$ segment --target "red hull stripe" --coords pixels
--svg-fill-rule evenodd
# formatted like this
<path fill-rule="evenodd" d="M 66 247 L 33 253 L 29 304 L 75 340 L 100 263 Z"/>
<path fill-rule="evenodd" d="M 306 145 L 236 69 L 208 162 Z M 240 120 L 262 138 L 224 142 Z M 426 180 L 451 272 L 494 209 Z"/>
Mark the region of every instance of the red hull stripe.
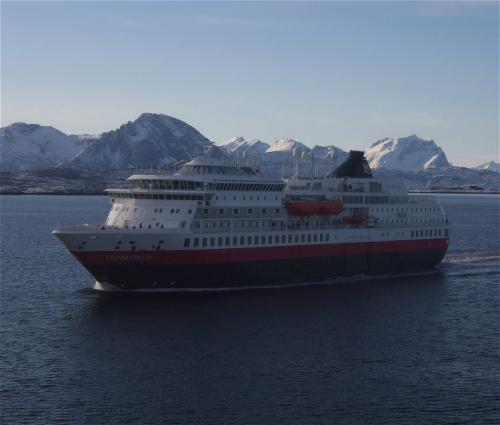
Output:
<path fill-rule="evenodd" d="M 393 252 L 431 251 L 442 251 L 448 248 L 448 239 L 420 239 L 418 240 L 390 241 L 368 242 L 360 243 L 308 245 L 235 248 L 207 249 L 200 250 L 146 251 L 72 251 L 73 255 L 85 266 L 115 266 L 131 264 L 142 265 L 164 265 L 226 263 L 249 262 L 321 257 L 329 257 L 345 255 L 365 254 L 369 253 L 378 254 Z"/>

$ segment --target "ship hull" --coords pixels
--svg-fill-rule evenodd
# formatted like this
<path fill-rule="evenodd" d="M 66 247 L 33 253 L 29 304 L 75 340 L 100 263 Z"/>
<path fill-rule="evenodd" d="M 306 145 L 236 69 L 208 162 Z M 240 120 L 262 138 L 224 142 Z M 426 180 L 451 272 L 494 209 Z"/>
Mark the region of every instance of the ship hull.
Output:
<path fill-rule="evenodd" d="M 403 244 L 406 249 L 391 250 L 390 242 L 381 245 L 351 244 L 333 249 L 323 246 L 320 251 L 295 250 L 291 249 L 271 256 L 270 250 L 267 254 L 267 258 L 250 250 L 231 250 L 237 252 L 233 255 L 225 250 L 214 250 L 215 254 L 207 252 L 148 252 L 77 252 L 73 253 L 98 282 L 121 289 L 169 289 L 174 290 L 215 289 L 285 286 L 324 281 L 347 276 L 366 275 L 384 275 L 419 272 L 431 269 L 441 261 L 447 251 L 447 239 L 422 241 L 418 244 Z"/>

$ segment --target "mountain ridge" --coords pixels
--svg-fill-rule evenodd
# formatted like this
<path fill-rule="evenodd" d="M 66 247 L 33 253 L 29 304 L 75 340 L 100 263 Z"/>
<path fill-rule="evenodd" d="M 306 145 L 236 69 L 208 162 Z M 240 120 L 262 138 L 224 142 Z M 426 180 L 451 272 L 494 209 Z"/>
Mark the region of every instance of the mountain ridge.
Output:
<path fill-rule="evenodd" d="M 37 124 L 15 123 L 0 129 L 0 172 L 5 173 L 6 181 L 13 178 L 14 186 L 24 178 L 22 173 L 26 171 L 34 171 L 24 175 L 37 181 L 41 178 L 46 179 L 46 187 L 50 186 L 50 180 L 57 172 L 42 172 L 53 167 L 60 167 L 60 180 L 82 178 L 90 182 L 95 174 L 100 180 L 117 177 L 116 170 L 132 170 L 136 168 L 170 168 L 172 164 L 186 162 L 210 140 L 184 121 L 163 114 L 143 113 L 133 121 L 128 121 L 116 129 L 96 135 L 68 135 L 52 127 Z M 432 140 L 426 140 L 413 135 L 405 137 L 379 139 L 366 148 L 366 156 L 376 175 L 401 175 L 421 188 L 444 184 L 471 184 L 496 189 L 500 186 L 500 174 L 495 169 L 495 161 L 483 164 L 477 168 L 456 167 L 449 163 L 443 150 Z M 305 176 L 324 176 L 342 163 L 348 155 L 346 151 L 334 145 L 308 147 L 301 142 L 289 137 L 282 137 L 269 144 L 259 139 L 247 140 L 241 135 L 217 145 L 237 161 L 244 161 L 259 167 L 264 174 L 277 177 L 290 175 L 296 172 Z M 76 174 L 67 170 L 76 170 Z"/>

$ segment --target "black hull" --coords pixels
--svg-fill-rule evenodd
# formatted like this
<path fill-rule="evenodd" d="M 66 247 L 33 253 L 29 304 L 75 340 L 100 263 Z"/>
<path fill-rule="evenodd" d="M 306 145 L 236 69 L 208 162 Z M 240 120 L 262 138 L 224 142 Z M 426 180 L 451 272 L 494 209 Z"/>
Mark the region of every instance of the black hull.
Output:
<path fill-rule="evenodd" d="M 419 272 L 431 269 L 441 261 L 447 250 L 428 250 L 423 251 L 380 253 L 371 253 L 312 258 L 228 263 L 165 265 L 103 265 L 86 267 L 98 282 L 109 284 L 122 289 L 166 289 L 177 290 L 243 288 L 292 285 L 358 275 L 380 275 Z"/>

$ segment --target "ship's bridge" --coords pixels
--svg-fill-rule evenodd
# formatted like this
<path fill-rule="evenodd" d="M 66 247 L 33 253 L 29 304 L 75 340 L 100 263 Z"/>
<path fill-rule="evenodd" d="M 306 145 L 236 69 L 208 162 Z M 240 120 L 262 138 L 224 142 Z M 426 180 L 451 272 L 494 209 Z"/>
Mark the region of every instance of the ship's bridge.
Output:
<path fill-rule="evenodd" d="M 248 165 L 241 165 L 236 163 L 217 147 L 213 147 L 206 153 L 195 157 L 181 168 L 178 172 L 171 174 L 165 174 L 161 172 L 137 173 L 128 178 L 134 188 L 139 189 L 181 190 L 212 191 L 284 191 L 285 183 L 280 179 L 264 177 L 256 170 Z"/>
<path fill-rule="evenodd" d="M 215 158 L 208 156 L 198 156 L 183 166 L 180 171 L 175 174 L 178 175 L 186 176 L 197 175 L 195 176 L 204 175 L 235 176 L 257 176 L 260 174 L 248 166 L 241 166 L 236 164 L 232 161 L 224 158 Z"/>

